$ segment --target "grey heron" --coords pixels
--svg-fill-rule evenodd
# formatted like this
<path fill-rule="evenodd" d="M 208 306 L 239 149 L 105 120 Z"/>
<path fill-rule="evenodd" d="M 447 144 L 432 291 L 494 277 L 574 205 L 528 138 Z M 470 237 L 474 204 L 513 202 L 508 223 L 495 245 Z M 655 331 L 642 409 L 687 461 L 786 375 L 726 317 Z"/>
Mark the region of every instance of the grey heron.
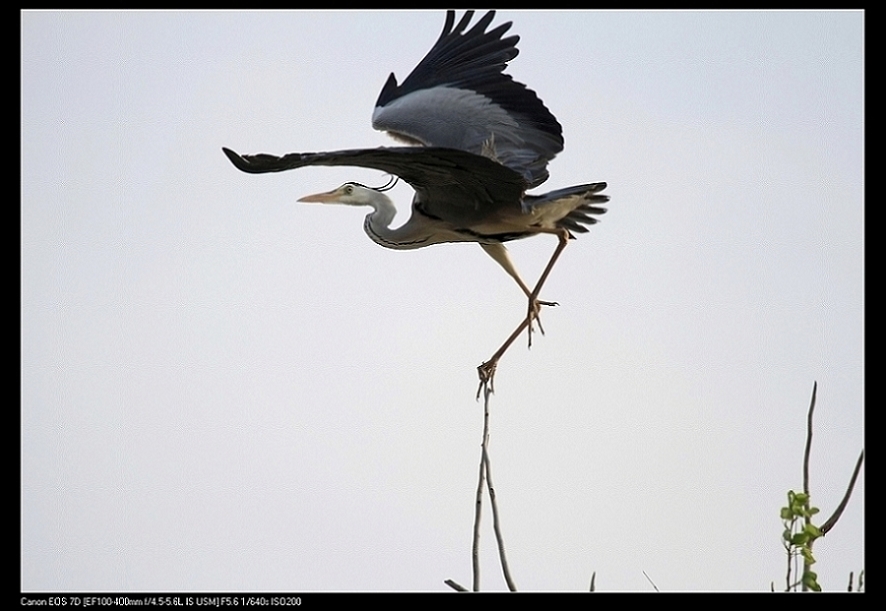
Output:
<path fill-rule="evenodd" d="M 512 25 L 510 21 L 487 31 L 496 13 L 490 10 L 468 30 L 474 11 L 467 11 L 456 25 L 454 11 L 448 11 L 443 30 L 434 46 L 400 85 L 392 72 L 380 93 L 372 117 L 372 126 L 410 145 L 313 153 L 239 155 L 228 148 L 222 150 L 237 168 L 248 173 L 278 172 L 308 166 L 357 166 L 380 170 L 405 180 L 415 191 L 410 219 L 399 228 L 390 229 L 397 209 L 383 190 L 349 182 L 332 191 L 303 197 L 299 201 L 372 207 L 363 228 L 372 240 L 388 249 L 409 250 L 446 242 L 477 242 L 517 283 L 529 300 L 527 318 L 500 350 L 479 367 L 481 382 L 490 381 L 499 358 L 524 328 L 528 328 L 531 346 L 532 321 L 538 318 L 539 305 L 556 305 L 538 299 L 539 291 L 568 240 L 587 229 L 605 209 L 599 206 L 610 199 L 601 193 L 606 182 L 577 185 L 538 195 L 525 193 L 548 179 L 547 163 L 563 149 L 562 126 L 533 91 L 504 73 L 507 63 L 517 55 L 518 36 L 503 37 Z M 541 234 L 555 234 L 560 242 L 533 290 L 522 280 L 505 247 L 506 242 Z"/>

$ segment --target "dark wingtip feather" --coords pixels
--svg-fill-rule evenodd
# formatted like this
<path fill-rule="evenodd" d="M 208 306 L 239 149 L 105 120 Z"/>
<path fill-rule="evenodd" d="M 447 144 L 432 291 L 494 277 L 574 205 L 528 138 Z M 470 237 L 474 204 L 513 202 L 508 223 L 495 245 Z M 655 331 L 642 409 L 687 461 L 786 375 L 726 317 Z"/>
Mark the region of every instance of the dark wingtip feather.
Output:
<path fill-rule="evenodd" d="M 236 168 L 246 173 L 257 174 L 283 171 L 300 167 L 308 164 L 310 162 L 304 158 L 307 156 L 299 153 L 293 153 L 287 154 L 282 157 L 268 154 L 240 155 L 229 149 L 223 147 L 222 150 Z"/>
<path fill-rule="evenodd" d="M 222 150 L 235 167 L 245 172 L 250 172 L 249 163 L 241 156 L 235 152 L 225 147 L 222 147 Z"/>

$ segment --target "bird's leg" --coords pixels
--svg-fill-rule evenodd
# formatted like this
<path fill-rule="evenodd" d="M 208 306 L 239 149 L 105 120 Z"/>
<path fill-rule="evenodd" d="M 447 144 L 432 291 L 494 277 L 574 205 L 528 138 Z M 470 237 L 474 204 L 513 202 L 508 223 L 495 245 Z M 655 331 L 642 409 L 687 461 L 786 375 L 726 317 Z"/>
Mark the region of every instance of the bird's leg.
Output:
<path fill-rule="evenodd" d="M 552 256 L 537 282 L 535 287 L 529 294 L 529 304 L 527 316 L 528 328 L 528 345 L 531 349 L 532 335 L 532 331 L 531 322 L 533 318 L 537 319 L 540 304 L 544 305 L 546 302 L 539 301 L 537 297 L 542 287 L 560 255 L 565 248 L 568 242 L 569 234 L 568 230 L 567 229 L 542 230 L 542 232 L 551 233 L 555 233 L 559 238 L 559 243 Z M 539 320 L 539 327 L 543 335 L 543 331 Z"/>
<path fill-rule="evenodd" d="M 529 328 L 529 344 L 531 348 L 531 327 L 533 319 L 538 321 L 540 331 L 544 333 L 538 314 L 541 305 L 559 305 L 555 302 L 538 301 L 537 297 L 543 285 L 560 255 L 568 243 L 569 235 L 568 231 L 564 229 L 542 230 L 541 233 L 556 233 L 560 239 L 557 247 L 533 290 L 529 290 L 516 271 L 503 245 L 499 244 L 488 245 L 480 244 L 518 283 L 529 298 L 529 310 L 526 317 L 496 352 L 486 361 L 478 367 L 478 374 L 480 381 L 477 393 L 478 400 L 482 390 L 488 385 L 490 391 L 494 393 L 494 385 L 493 380 L 498 361 L 517 338 L 525 329 Z"/>
<path fill-rule="evenodd" d="M 532 318 L 536 321 L 542 334 L 544 334 L 544 330 L 539 317 L 540 306 L 557 306 L 558 302 L 543 301 L 533 297 L 532 292 L 525 283 L 513 263 L 506 248 L 501 243 L 481 244 L 479 245 L 516 281 L 518 285 L 530 301 L 532 308 L 533 314 L 530 320 L 530 334 Z"/>
<path fill-rule="evenodd" d="M 516 339 L 531 322 L 530 318 L 526 317 L 497 351 L 493 355 L 490 359 L 478 366 L 478 373 L 480 381 L 476 397 L 478 399 L 482 390 L 488 385 L 491 392 L 494 392 L 494 386 L 493 379 L 498 361 Z"/>

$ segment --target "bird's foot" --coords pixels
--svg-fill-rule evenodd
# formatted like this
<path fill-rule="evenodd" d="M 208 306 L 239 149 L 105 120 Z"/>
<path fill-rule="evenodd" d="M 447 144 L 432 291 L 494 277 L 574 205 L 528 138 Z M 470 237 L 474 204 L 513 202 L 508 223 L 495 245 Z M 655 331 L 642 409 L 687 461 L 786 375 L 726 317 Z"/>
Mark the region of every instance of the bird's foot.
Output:
<path fill-rule="evenodd" d="M 560 305 L 556 302 L 543 301 L 531 298 L 530 297 L 527 315 L 527 321 L 528 347 L 531 348 L 532 343 L 533 321 L 537 322 L 539 330 L 543 336 L 545 333 L 539 316 L 541 308 L 541 306 L 556 306 Z"/>
<path fill-rule="evenodd" d="M 498 358 L 493 358 L 483 363 L 477 368 L 480 381 L 476 397 L 478 400 L 482 390 L 483 391 L 487 389 L 489 393 L 494 393 L 494 385 L 493 380 L 498 360 Z"/>

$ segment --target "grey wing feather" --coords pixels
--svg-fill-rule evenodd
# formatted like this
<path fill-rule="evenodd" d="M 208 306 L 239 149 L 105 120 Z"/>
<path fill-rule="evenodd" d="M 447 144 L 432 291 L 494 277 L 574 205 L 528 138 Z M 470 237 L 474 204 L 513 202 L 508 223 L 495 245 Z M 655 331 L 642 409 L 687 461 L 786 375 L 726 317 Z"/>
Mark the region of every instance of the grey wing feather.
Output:
<path fill-rule="evenodd" d="M 489 159 L 465 151 L 434 147 L 381 147 L 372 149 L 359 149 L 314 153 L 292 153 L 281 156 L 267 154 L 241 155 L 227 148 L 221 149 L 236 168 L 248 173 L 265 173 L 285 171 L 312 165 L 331 166 L 355 166 L 376 169 L 398 176 L 413 187 L 425 213 L 454 223 L 471 223 L 486 220 L 491 212 L 501 209 L 512 210 L 519 206 L 525 185 L 523 177 L 514 171 Z"/>
<path fill-rule="evenodd" d="M 399 86 L 393 72 L 380 93 L 373 116 L 373 126 L 403 140 L 428 146 L 454 148 L 490 157 L 521 174 L 531 189 L 548 179 L 547 163 L 563 149 L 562 127 L 532 90 L 503 73 L 507 62 L 517 56 L 519 36 L 502 37 L 511 26 L 510 21 L 486 32 L 495 12 L 490 10 L 470 30 L 466 31 L 474 12 L 468 10 L 456 26 L 454 12 L 449 10 L 441 35 L 430 51 Z"/>

